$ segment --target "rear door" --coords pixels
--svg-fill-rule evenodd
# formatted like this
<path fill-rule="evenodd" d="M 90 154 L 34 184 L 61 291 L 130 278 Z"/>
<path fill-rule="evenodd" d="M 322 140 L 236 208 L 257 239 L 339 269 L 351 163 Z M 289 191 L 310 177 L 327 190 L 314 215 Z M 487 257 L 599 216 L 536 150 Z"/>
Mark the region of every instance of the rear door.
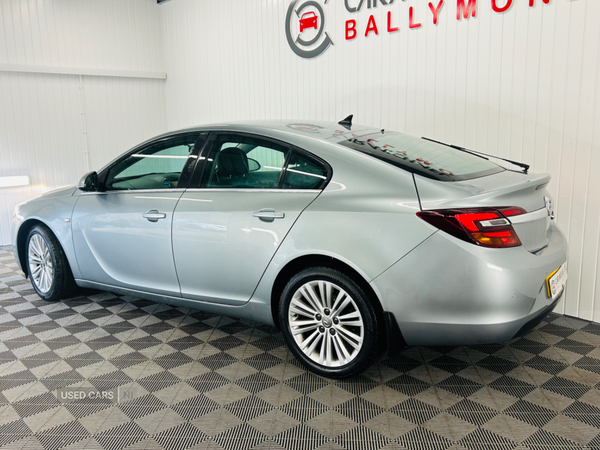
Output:
<path fill-rule="evenodd" d="M 173 221 L 173 254 L 183 297 L 202 301 L 235 305 L 244 303 L 249 300 L 272 257 L 300 214 L 320 193 L 329 179 L 330 169 L 324 162 L 286 144 L 258 137 L 239 134 L 211 134 L 191 185 L 182 196 L 176 208 Z"/>
<path fill-rule="evenodd" d="M 100 174 L 105 188 L 100 192 L 82 193 L 76 204 L 72 219 L 73 239 L 77 260 L 83 279 L 111 286 L 115 286 L 161 294 L 180 296 L 180 291 L 172 254 L 171 230 L 174 207 L 184 191 L 185 178 L 188 168 L 195 164 L 197 158 L 193 151 L 198 133 L 165 138 L 142 147 L 118 160 Z"/>

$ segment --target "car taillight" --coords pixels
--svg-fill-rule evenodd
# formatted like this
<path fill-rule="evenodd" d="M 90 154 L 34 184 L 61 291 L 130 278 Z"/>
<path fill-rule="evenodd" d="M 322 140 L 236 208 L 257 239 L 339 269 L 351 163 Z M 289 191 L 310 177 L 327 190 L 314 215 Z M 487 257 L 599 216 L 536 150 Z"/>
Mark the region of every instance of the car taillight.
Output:
<path fill-rule="evenodd" d="M 507 217 L 518 215 L 527 213 L 524 209 L 516 207 L 484 208 L 460 209 L 436 210 L 418 212 L 417 216 L 434 226 L 464 241 L 491 248 L 505 248 L 521 246 L 521 242 Z"/>

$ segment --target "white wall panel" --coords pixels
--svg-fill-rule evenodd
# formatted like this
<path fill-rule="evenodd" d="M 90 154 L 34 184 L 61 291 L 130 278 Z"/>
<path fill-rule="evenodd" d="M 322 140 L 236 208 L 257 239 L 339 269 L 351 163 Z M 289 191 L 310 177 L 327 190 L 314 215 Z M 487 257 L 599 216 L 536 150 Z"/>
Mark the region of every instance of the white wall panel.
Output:
<path fill-rule="evenodd" d="M 10 244 L 10 221 L 16 204 L 52 188 L 77 182 L 89 166 L 85 152 L 87 142 L 90 169 L 97 169 L 130 147 L 166 129 L 165 80 L 146 77 L 164 72 L 164 61 L 160 12 L 155 0 L 0 0 L 0 176 L 29 175 L 31 187 L 0 188 L 0 245 Z M 119 76 L 83 76 L 43 72 L 113 73 Z M 34 69 L 42 73 L 26 73 Z"/>
<path fill-rule="evenodd" d="M 84 134 L 82 125 L 79 80 L 77 76 L 5 73 L 0 72 L 0 137 L 0 176 L 26 175 L 30 177 L 31 187 L 0 188 L 0 245 L 10 244 L 10 220 L 15 205 L 49 189 L 68 184 L 75 184 L 86 171 Z M 107 77 L 83 77 L 84 105 L 89 153 L 89 170 L 98 169 L 132 146 L 165 130 L 166 124 L 164 89 L 164 81 Z"/>
<path fill-rule="evenodd" d="M 81 172 L 83 166 L 82 141 L 79 114 L 67 114 L 71 110 L 79 111 L 78 80 L 74 77 L 66 77 L 30 74 L 0 73 L 0 164 L 0 176 L 25 175 L 30 176 L 31 186 L 0 189 L 0 243 L 8 245 L 10 221 L 15 204 L 42 193 L 49 186 L 60 186 L 68 183 L 71 174 Z"/>
<path fill-rule="evenodd" d="M 161 71 L 164 67 L 162 36 L 159 13 L 155 1 L 143 0 L 0 0 L 0 12 L 3 31 L 0 35 L 0 63 L 59 67 L 100 68 L 141 71 Z"/>
<path fill-rule="evenodd" d="M 85 77 L 84 81 L 86 121 L 87 126 L 90 151 L 90 170 L 99 169 L 131 147 L 145 140 L 166 130 L 166 115 L 164 81 L 160 80 L 143 80 L 124 78 L 102 77 Z"/>
<path fill-rule="evenodd" d="M 537 0 L 532 8 L 527 0 L 514 0 L 512 7 L 502 14 L 492 11 L 491 0 L 477 0 L 477 17 L 456 20 L 456 0 L 445 0 L 435 26 L 426 1 L 396 1 L 390 6 L 367 10 L 365 0 L 362 12 L 351 14 L 345 10 L 343 0 L 331 0 L 323 5 L 326 15 L 326 30 L 336 44 L 315 59 L 301 59 L 292 52 L 285 39 L 284 22 L 289 0 L 199 2 L 192 0 L 173 0 L 160 6 L 165 40 L 167 119 L 171 129 L 202 123 L 242 119 L 283 118 L 339 120 L 352 112 L 357 122 L 432 137 L 530 163 L 534 171 L 552 173 L 550 189 L 555 199 L 558 222 L 571 243 L 568 292 L 557 311 L 600 321 L 600 182 L 594 170 L 600 163 L 600 4 L 595 0 L 550 0 L 549 5 Z M 351 41 L 344 40 L 344 21 L 355 18 L 359 37 Z M 380 34 L 363 37 L 369 13 L 375 16 Z M 411 5 L 422 28 L 408 29 L 408 10 Z M 391 34 L 386 31 L 386 11 L 392 11 L 393 24 L 401 29 Z"/>

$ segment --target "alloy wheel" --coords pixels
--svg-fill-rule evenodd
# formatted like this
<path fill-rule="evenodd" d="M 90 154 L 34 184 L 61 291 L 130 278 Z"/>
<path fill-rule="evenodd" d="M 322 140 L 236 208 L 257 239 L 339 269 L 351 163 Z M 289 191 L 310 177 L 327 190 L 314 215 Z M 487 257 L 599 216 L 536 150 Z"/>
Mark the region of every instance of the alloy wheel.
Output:
<path fill-rule="evenodd" d="M 349 364 L 357 357 L 363 345 L 365 328 L 364 322 L 357 304 L 353 298 L 341 287 L 329 281 L 321 280 L 313 280 L 302 285 L 294 294 L 289 304 L 288 311 L 288 322 L 291 334 L 299 349 L 314 362 L 327 367 L 337 367 Z"/>
<path fill-rule="evenodd" d="M 44 238 L 39 234 L 33 234 L 29 240 L 28 255 L 29 268 L 32 280 L 41 293 L 45 293 L 49 292 L 52 286 L 54 275 L 54 267 L 50 247 Z"/>

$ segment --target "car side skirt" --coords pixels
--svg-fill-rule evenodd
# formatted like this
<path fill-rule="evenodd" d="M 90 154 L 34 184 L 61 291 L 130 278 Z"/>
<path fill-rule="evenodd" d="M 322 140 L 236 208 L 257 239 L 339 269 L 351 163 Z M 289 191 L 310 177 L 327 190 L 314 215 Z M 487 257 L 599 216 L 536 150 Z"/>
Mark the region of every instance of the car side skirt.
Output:
<path fill-rule="evenodd" d="M 79 287 L 106 291 L 122 295 L 129 295 L 175 306 L 180 306 L 205 311 L 211 313 L 228 316 L 233 318 L 250 320 L 274 326 L 275 325 L 271 314 L 270 305 L 256 302 L 250 301 L 242 305 L 232 305 L 211 303 L 174 296 L 170 296 L 120 287 L 85 280 L 77 279 L 75 281 Z"/>

